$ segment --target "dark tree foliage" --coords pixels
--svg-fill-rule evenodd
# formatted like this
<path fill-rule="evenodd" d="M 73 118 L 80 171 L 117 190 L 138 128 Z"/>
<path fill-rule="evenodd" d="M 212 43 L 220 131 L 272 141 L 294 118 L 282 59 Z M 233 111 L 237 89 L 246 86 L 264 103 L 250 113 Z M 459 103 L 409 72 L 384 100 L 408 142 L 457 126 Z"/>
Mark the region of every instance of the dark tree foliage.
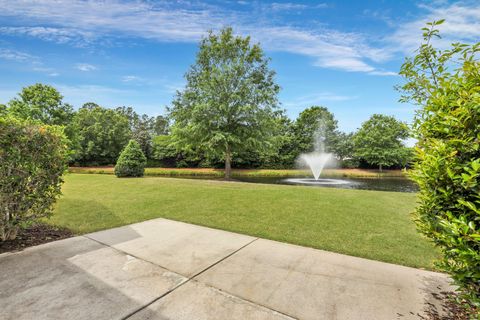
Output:
<path fill-rule="evenodd" d="M 124 115 L 128 118 L 131 132 L 132 134 L 131 138 L 137 141 L 140 145 L 146 157 L 151 159 L 152 155 L 152 138 L 158 135 L 166 135 L 168 132 L 168 120 L 162 116 L 151 117 L 146 114 L 140 115 L 136 113 L 132 107 L 120 107 L 115 110 Z"/>
<path fill-rule="evenodd" d="M 153 131 L 154 135 L 158 136 L 159 135 L 165 135 L 169 134 L 169 122 L 167 117 L 160 115 L 158 116 L 156 116 L 153 121 Z"/>
<path fill-rule="evenodd" d="M 332 113 L 327 108 L 319 106 L 313 106 L 306 109 L 300 113 L 294 124 L 293 128 L 294 142 L 297 148 L 297 156 L 301 153 L 310 152 L 314 150 L 316 134 L 320 131 L 325 139 L 325 151 L 334 153 L 338 142 L 338 124 Z"/>
<path fill-rule="evenodd" d="M 383 167 L 397 165 L 403 162 L 405 155 L 405 147 L 403 142 L 408 136 L 408 128 L 406 124 L 401 122 L 390 116 L 374 114 L 370 119 L 364 122 L 354 137 L 355 149 L 355 156 L 364 160 L 371 165 L 378 165 L 380 172 Z"/>
<path fill-rule="evenodd" d="M 101 107 L 91 103 L 78 110 L 72 122 L 72 126 L 75 136 L 74 157 L 75 161 L 83 165 L 102 165 L 115 163 L 121 151 L 128 142 L 131 137 L 131 132 L 128 118 L 124 115 L 114 110 Z"/>
<path fill-rule="evenodd" d="M 8 111 L 7 110 L 7 106 L 3 104 L 0 104 L 0 117 L 2 117 L 6 116 Z"/>

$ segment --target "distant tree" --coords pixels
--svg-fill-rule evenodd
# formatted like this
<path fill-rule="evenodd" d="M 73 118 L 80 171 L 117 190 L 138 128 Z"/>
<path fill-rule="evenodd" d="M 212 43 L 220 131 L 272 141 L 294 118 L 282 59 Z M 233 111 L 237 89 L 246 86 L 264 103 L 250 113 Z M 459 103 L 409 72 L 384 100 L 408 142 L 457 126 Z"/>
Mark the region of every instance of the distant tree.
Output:
<path fill-rule="evenodd" d="M 169 132 L 169 122 L 167 118 L 165 116 L 159 115 L 154 118 L 153 125 L 153 131 L 154 135 L 167 135 Z"/>
<path fill-rule="evenodd" d="M 147 158 L 151 158 L 152 154 L 152 137 L 159 135 L 164 135 L 168 134 L 168 121 L 165 117 L 161 116 L 151 117 L 146 114 L 140 115 L 131 107 L 120 107 L 115 110 L 123 114 L 128 118 L 132 135 L 132 139 L 136 140 L 140 145 L 144 153 Z"/>
<path fill-rule="evenodd" d="M 185 89 L 177 94 L 172 106 L 169 110 L 169 116 L 174 122 L 172 129 L 172 134 L 179 146 L 199 146 L 210 156 L 220 156 L 224 158 L 225 166 L 225 178 L 229 179 L 231 175 L 231 166 L 233 154 L 252 147 L 260 149 L 271 146 L 270 140 L 272 128 L 275 124 L 271 113 L 277 108 L 277 94 L 280 88 L 274 81 L 274 72 L 268 69 L 268 61 L 259 45 L 250 43 L 250 37 L 243 38 L 234 35 L 231 28 L 225 28 L 218 35 L 211 32 L 206 38 L 202 39 L 195 63 L 186 74 L 187 83 Z"/>
<path fill-rule="evenodd" d="M 88 103 L 84 103 L 82 107 L 82 108 L 87 109 L 93 109 L 99 107 L 100 107 L 97 103 L 91 102 L 86 102 Z"/>
<path fill-rule="evenodd" d="M 2 117 L 6 116 L 8 111 L 7 110 L 7 106 L 3 104 L 0 104 L 0 117 Z"/>
<path fill-rule="evenodd" d="M 153 138 L 153 145 L 152 158 L 161 162 L 162 166 L 166 166 L 169 167 L 174 166 L 179 157 L 179 154 L 172 140 L 172 137 L 168 135 L 158 135 Z"/>
<path fill-rule="evenodd" d="M 286 128 L 291 121 L 286 116 L 283 110 L 278 110 L 272 113 L 272 119 L 273 124 L 270 131 L 269 144 L 269 148 L 258 148 L 253 145 L 234 152 L 232 159 L 232 165 L 239 168 L 283 168 L 284 155 L 281 151 L 286 140 L 289 136 Z M 207 160 L 214 166 L 218 167 L 224 164 L 221 157 L 212 157 Z"/>
<path fill-rule="evenodd" d="M 141 115 L 137 114 L 132 107 L 120 107 L 115 110 L 124 115 L 128 118 L 131 132 L 132 134 L 131 138 L 137 141 L 140 145 L 143 152 L 147 157 L 151 157 L 152 147 L 152 138 L 154 131 L 154 123 L 155 119 L 145 114 Z"/>
<path fill-rule="evenodd" d="M 74 112 L 72 106 L 63 102 L 63 96 L 52 86 L 37 83 L 37 84 L 23 88 L 18 97 L 11 100 L 7 106 L 8 112 L 18 118 L 37 120 L 45 124 L 56 125 L 68 125 L 71 121 Z"/>
<path fill-rule="evenodd" d="M 294 141 L 293 130 L 293 122 L 288 118 L 283 110 L 275 112 L 275 125 L 272 131 L 272 140 L 271 138 L 272 147 L 265 150 L 260 150 L 256 156 L 258 159 L 258 167 L 267 168 L 289 168 L 293 166 L 298 155 Z M 256 153 L 252 151 L 252 155 Z"/>
<path fill-rule="evenodd" d="M 339 132 L 338 134 L 334 152 L 338 159 L 342 161 L 342 165 L 348 166 L 352 166 L 357 162 L 355 158 L 355 154 L 354 133 L 349 133 Z"/>
<path fill-rule="evenodd" d="M 338 136 L 338 124 L 334 116 L 327 108 L 319 106 L 313 106 L 306 109 L 300 113 L 294 124 L 293 130 L 294 132 L 294 142 L 297 146 L 297 156 L 301 153 L 313 151 L 315 143 L 316 134 L 321 130 L 324 137 L 325 147 L 325 152 L 335 152 Z"/>
<path fill-rule="evenodd" d="M 374 114 L 370 119 L 364 122 L 354 137 L 355 149 L 355 155 L 359 158 L 363 159 L 372 165 L 378 165 L 380 172 L 384 166 L 390 166 L 400 164 L 405 153 L 405 147 L 402 141 L 408 137 L 408 127 L 403 123 L 390 116 Z"/>
<path fill-rule="evenodd" d="M 108 164 L 115 163 L 120 153 L 131 137 L 131 132 L 128 119 L 126 116 L 112 109 L 108 109 L 93 105 L 88 105 L 79 109 L 73 118 L 72 126 L 77 136 L 75 148 L 75 160 L 83 164 Z"/>
<path fill-rule="evenodd" d="M 120 155 L 115 166 L 114 172 L 117 177 L 140 177 L 144 175 L 144 171 L 147 160 L 141 148 L 140 144 L 136 141 L 132 139 L 123 150 Z"/>

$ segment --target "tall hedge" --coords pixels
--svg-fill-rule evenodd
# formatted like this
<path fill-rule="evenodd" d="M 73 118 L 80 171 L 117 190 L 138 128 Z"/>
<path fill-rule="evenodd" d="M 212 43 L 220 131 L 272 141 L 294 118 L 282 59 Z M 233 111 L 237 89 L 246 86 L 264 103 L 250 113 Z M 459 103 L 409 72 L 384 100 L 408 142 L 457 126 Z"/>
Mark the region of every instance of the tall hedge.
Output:
<path fill-rule="evenodd" d="M 38 124 L 25 120 L 21 120 L 9 116 L 0 118 L 0 235 L 0 241 L 10 240 L 15 238 L 19 229 L 27 226 L 41 217 L 49 216 L 52 212 L 52 206 L 61 192 L 62 176 L 65 170 L 68 153 L 67 148 L 67 142 L 61 127 Z"/>
<path fill-rule="evenodd" d="M 134 140 L 130 140 L 127 145 L 121 153 L 118 159 L 117 163 L 115 167 L 115 175 L 118 177 L 140 177 L 144 175 L 144 170 L 147 160 L 143 152 L 139 143 Z"/>
<path fill-rule="evenodd" d="M 407 81 L 402 87 L 404 94 L 402 100 L 415 103 L 420 107 L 415 122 L 414 131 L 418 140 L 416 148 L 416 161 L 412 176 L 420 186 L 419 203 L 415 216 L 419 230 L 434 241 L 443 253 L 443 259 L 439 265 L 448 272 L 459 286 L 463 296 L 476 306 L 480 306 L 480 63 L 477 58 L 480 51 L 480 43 L 471 45 L 461 44 L 453 44 L 451 49 L 440 51 L 431 44 L 440 35 L 436 27 L 444 21 L 437 21 L 429 24 L 424 30 L 424 43 L 414 58 L 407 59 L 402 68 L 401 73 Z"/>

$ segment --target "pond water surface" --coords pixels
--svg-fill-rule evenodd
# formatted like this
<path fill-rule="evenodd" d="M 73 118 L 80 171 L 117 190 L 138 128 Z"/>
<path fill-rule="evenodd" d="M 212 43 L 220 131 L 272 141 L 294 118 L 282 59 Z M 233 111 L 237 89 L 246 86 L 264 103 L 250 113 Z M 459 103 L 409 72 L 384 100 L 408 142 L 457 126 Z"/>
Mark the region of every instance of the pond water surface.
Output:
<path fill-rule="evenodd" d="M 418 186 L 412 181 L 406 178 L 400 177 L 364 178 L 356 178 L 332 177 L 322 176 L 322 178 L 339 180 L 343 183 L 321 184 L 317 184 L 313 183 L 303 184 L 291 180 L 297 180 L 292 177 L 259 177 L 235 176 L 234 180 L 251 183 L 271 184 L 302 185 L 312 187 L 340 188 L 345 189 L 375 190 L 380 191 L 407 192 L 411 192 L 413 193 L 418 191 Z M 175 178 L 205 179 L 210 180 L 219 180 L 220 178 L 216 177 L 184 176 L 179 176 Z M 297 177 L 300 179 L 305 179 L 305 177 Z M 308 178 L 309 182 L 314 179 Z"/>
<path fill-rule="evenodd" d="M 379 178 L 349 178 L 323 177 L 321 178 L 338 179 L 345 183 L 319 184 L 302 184 L 292 181 L 293 179 L 288 179 L 285 177 L 235 177 L 236 180 L 253 183 L 276 184 L 303 185 L 314 187 L 340 188 L 345 189 L 351 189 L 374 190 L 383 191 L 406 192 L 418 192 L 418 186 L 412 181 L 406 178 L 399 177 Z"/>

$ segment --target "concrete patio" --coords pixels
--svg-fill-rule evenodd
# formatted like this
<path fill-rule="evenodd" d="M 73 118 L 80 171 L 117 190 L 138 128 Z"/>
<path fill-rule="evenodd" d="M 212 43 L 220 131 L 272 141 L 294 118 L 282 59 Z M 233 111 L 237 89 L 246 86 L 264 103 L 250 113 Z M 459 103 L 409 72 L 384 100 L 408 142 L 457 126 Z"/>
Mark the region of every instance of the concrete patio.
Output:
<path fill-rule="evenodd" d="M 162 219 L 156 219 L 140 223 L 50 243 L 27 249 L 21 252 L 0 255 L 0 314 L 2 319 L 270 319 L 423 319 L 428 308 L 441 308 L 435 294 L 450 289 L 447 275 L 348 256 Z"/>

